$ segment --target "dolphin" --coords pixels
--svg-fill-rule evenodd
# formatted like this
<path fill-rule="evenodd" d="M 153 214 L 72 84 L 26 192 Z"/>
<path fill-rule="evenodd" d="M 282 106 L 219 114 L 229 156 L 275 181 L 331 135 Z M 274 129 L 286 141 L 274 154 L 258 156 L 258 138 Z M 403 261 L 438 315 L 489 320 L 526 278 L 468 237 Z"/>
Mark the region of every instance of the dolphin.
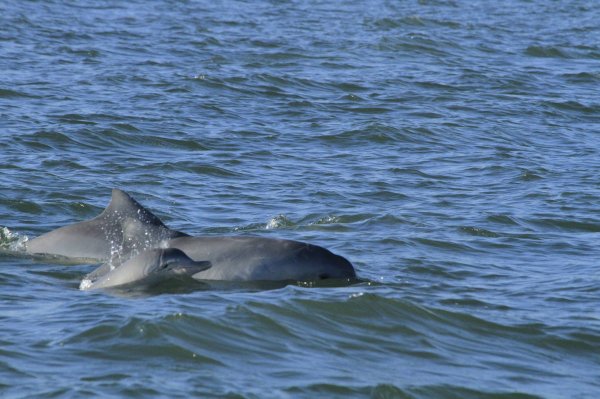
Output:
<path fill-rule="evenodd" d="M 105 210 L 96 218 L 62 227 L 40 236 L 26 243 L 26 251 L 31 254 L 51 255 L 108 262 L 93 272 L 93 278 L 97 279 L 111 272 L 111 265 L 125 264 L 127 260 L 149 249 L 164 249 L 171 248 L 180 250 L 192 260 L 198 262 L 210 262 L 211 267 L 194 275 L 194 279 L 207 280 L 250 281 L 313 281 L 327 279 L 356 280 L 356 273 L 351 263 L 344 258 L 316 245 L 290 240 L 248 236 L 206 236 L 192 237 L 184 233 L 169 229 L 155 216 L 123 191 L 113 188 L 111 201 Z M 154 260 L 143 258 L 150 262 Z"/>
<path fill-rule="evenodd" d="M 80 285 L 80 290 L 92 290 L 135 285 L 136 286 L 150 287 L 172 277 L 190 276 L 203 271 L 211 267 L 210 262 L 204 261 L 194 261 L 181 251 L 173 248 L 167 249 L 151 249 L 143 251 L 136 255 L 117 267 L 99 276 L 93 272 L 86 276 L 82 281 Z"/>
<path fill-rule="evenodd" d="M 193 278 L 204 280 L 250 281 L 279 281 L 283 280 L 306 281 L 313 281 L 327 279 L 355 279 L 356 275 L 353 267 L 348 260 L 319 246 L 290 240 L 248 236 L 233 236 L 229 237 L 180 237 L 168 241 L 168 247 L 177 248 L 181 250 L 194 260 L 209 260 L 214 267 L 197 274 Z"/>
<path fill-rule="evenodd" d="M 26 252 L 33 254 L 53 255 L 68 258 L 105 261 L 117 256 L 122 256 L 148 248 L 157 247 L 162 240 L 188 235 L 169 229 L 158 218 L 123 191 L 117 189 L 113 189 L 110 203 L 100 215 L 90 220 L 58 228 L 26 242 Z"/>

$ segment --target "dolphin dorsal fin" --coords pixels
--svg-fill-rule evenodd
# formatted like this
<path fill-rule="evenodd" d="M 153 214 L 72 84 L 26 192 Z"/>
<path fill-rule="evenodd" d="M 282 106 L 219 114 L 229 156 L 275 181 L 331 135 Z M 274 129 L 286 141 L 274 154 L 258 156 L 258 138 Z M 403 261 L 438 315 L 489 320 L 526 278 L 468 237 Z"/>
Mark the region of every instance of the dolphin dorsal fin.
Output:
<path fill-rule="evenodd" d="M 166 228 L 162 221 L 151 212 L 145 208 L 124 191 L 114 188 L 112 191 L 111 201 L 100 216 L 103 217 L 112 217 L 116 216 L 120 219 L 129 218 L 136 219 L 142 223 Z"/>
<path fill-rule="evenodd" d="M 110 203 L 104 211 L 99 217 L 104 220 L 108 227 L 106 230 L 117 230 L 111 235 L 113 241 L 117 248 L 118 255 L 126 257 L 133 255 L 145 249 L 160 246 L 162 241 L 177 237 L 187 236 L 187 234 L 170 229 L 157 217 L 151 212 L 145 208 L 124 191 L 117 189 L 113 189 Z"/>

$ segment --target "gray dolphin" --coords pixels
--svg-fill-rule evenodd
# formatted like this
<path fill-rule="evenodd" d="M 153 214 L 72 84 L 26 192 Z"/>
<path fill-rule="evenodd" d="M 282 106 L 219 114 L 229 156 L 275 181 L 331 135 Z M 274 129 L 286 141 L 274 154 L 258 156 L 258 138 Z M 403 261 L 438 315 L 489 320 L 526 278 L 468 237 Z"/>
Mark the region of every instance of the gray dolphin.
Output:
<path fill-rule="evenodd" d="M 348 260 L 321 247 L 306 243 L 289 240 L 247 236 L 235 237 L 182 237 L 169 240 L 168 244 L 170 248 L 177 248 L 181 250 L 194 260 L 209 260 L 213 267 L 194 276 L 195 279 L 210 280 L 249 281 L 278 281 L 282 280 L 311 281 L 326 279 L 355 279 L 356 275 L 353 267 Z"/>
<path fill-rule="evenodd" d="M 88 290 L 108 288 L 133 285 L 137 286 L 149 287 L 172 277 L 191 276 L 210 268 L 210 262 L 204 261 L 194 261 L 181 251 L 173 248 L 166 249 L 152 249 L 146 250 L 136 255 L 117 267 L 99 276 L 93 272 L 84 278 L 80 285 L 80 290 Z"/>
<path fill-rule="evenodd" d="M 186 234 L 169 229 L 159 219 L 122 191 L 114 189 L 109 206 L 97 218 L 56 229 L 26 243 L 26 251 L 32 254 L 58 255 L 73 258 L 92 259 L 109 262 L 92 273 L 94 278 L 99 278 L 111 271 L 110 265 L 118 265 L 146 249 L 157 248 L 173 248 L 181 250 L 194 261 L 208 261 L 212 265 L 210 269 L 197 273 L 194 278 L 206 280 L 253 281 L 278 281 L 282 280 L 311 281 L 326 279 L 356 279 L 356 273 L 350 262 L 322 247 L 297 241 L 249 236 L 215 237 L 191 237 Z"/>
<path fill-rule="evenodd" d="M 169 229 L 158 218 L 123 191 L 117 189 L 113 189 L 110 203 L 100 215 L 90 220 L 62 227 L 44 234 L 25 243 L 27 253 L 53 255 L 69 258 L 99 260 L 109 260 L 116 256 L 125 256 L 133 250 L 140 251 L 146 248 L 158 247 L 161 241 L 172 238 L 187 236 L 186 234 Z"/>

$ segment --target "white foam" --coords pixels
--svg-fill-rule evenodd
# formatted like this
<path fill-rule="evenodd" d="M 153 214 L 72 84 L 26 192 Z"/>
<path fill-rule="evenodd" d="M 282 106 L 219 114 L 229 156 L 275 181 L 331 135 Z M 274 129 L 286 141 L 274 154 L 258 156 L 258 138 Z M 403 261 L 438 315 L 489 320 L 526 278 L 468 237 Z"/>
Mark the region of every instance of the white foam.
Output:
<path fill-rule="evenodd" d="M 85 290 L 89 289 L 92 285 L 92 281 L 90 279 L 84 278 L 80 283 L 79 289 L 81 290 Z"/>
<path fill-rule="evenodd" d="M 265 226 L 265 229 L 275 229 L 291 225 L 292 223 L 285 215 L 281 214 L 270 219 Z"/>
<path fill-rule="evenodd" d="M 6 227 L 2 227 L 0 230 L 0 247 L 14 252 L 23 252 L 27 249 L 25 244 L 30 238 L 26 235 L 12 232 L 11 230 Z"/>

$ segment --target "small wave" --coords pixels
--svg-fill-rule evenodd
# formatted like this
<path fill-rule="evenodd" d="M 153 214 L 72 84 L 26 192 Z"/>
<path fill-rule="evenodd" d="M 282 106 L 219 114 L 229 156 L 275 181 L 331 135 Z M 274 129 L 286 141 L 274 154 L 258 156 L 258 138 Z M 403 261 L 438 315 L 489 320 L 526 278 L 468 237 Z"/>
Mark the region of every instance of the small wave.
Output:
<path fill-rule="evenodd" d="M 338 231 L 344 228 L 342 225 L 357 223 L 368 222 L 372 220 L 376 220 L 386 222 L 389 215 L 384 215 L 380 217 L 374 214 L 352 214 L 332 215 L 310 214 L 297 220 L 293 220 L 283 214 L 279 214 L 269 219 L 266 224 L 260 223 L 254 223 L 241 227 L 237 227 L 233 229 L 234 231 L 271 230 L 286 228 L 302 228 L 312 230 L 318 230 L 326 228 L 334 228 Z"/>
<path fill-rule="evenodd" d="M 579 112 L 585 114 L 596 115 L 600 110 L 600 106 L 597 104 L 586 105 L 576 101 L 555 102 L 553 101 L 545 101 L 541 104 L 562 111 L 572 111 Z"/>
<path fill-rule="evenodd" d="M 500 237 L 500 235 L 492 231 L 484 229 L 479 227 L 469 226 L 463 226 L 458 229 L 462 232 L 473 236 L 482 237 L 496 238 Z"/>
<path fill-rule="evenodd" d="M 392 110 L 388 108 L 382 107 L 343 107 L 342 109 L 345 111 L 352 113 L 359 114 L 381 114 L 391 112 Z"/>
<path fill-rule="evenodd" d="M 340 222 L 340 218 L 336 216 L 330 215 L 331 216 L 326 216 L 319 219 L 313 222 L 309 223 L 309 225 L 321 225 L 338 223 Z"/>
<path fill-rule="evenodd" d="M 188 162 L 178 162 L 174 164 L 167 164 L 164 166 L 173 166 L 173 171 L 182 170 L 186 170 L 196 175 L 205 175 L 219 177 L 239 177 L 244 176 L 244 174 L 230 169 L 225 168 L 207 164 L 196 164 Z"/>
<path fill-rule="evenodd" d="M 294 227 L 298 225 L 297 223 L 293 221 L 283 214 L 279 214 L 271 218 L 265 223 L 252 223 L 244 226 L 240 226 L 233 228 L 234 232 L 246 231 L 267 230 L 274 230 L 278 229 Z M 220 232 L 224 232 L 229 231 L 226 229 L 224 230 L 215 230 L 214 233 Z"/>
<path fill-rule="evenodd" d="M 600 223 L 596 221 L 590 220 L 583 221 L 579 220 L 574 220 L 550 218 L 542 218 L 538 219 L 533 219 L 529 220 L 530 223 L 538 226 L 555 230 L 560 230 L 578 232 L 585 232 L 596 233 L 600 232 Z"/>
<path fill-rule="evenodd" d="M 456 46 L 451 43 L 446 41 L 430 39 L 429 37 L 423 34 L 411 33 L 403 37 L 390 36 L 382 38 L 376 46 L 377 50 L 385 52 L 398 52 L 410 54 L 418 54 L 421 56 L 450 57 L 452 54 L 446 50 Z"/>
<path fill-rule="evenodd" d="M 518 179 L 525 181 L 533 181 L 542 179 L 543 177 L 539 174 L 533 171 L 527 170 L 523 170 L 520 175 Z"/>
<path fill-rule="evenodd" d="M 101 54 L 100 50 L 95 49 L 79 48 L 75 48 L 68 46 L 62 46 L 57 49 L 57 50 L 64 53 L 83 57 L 88 58 L 95 58 L 100 56 Z"/>
<path fill-rule="evenodd" d="M 17 97 L 25 98 L 38 98 L 38 96 L 34 96 L 20 91 L 17 91 L 9 89 L 0 89 L 0 98 L 19 98 Z"/>
<path fill-rule="evenodd" d="M 89 168 L 76 161 L 67 159 L 59 158 L 61 159 L 49 159 L 42 161 L 41 165 L 47 169 L 56 169 L 77 170 L 84 170 Z M 86 206 L 85 204 L 79 203 L 74 205 L 77 207 Z"/>
<path fill-rule="evenodd" d="M 98 123 L 87 119 L 85 115 L 75 114 L 65 114 L 57 117 L 57 120 L 64 123 L 71 124 L 95 125 Z"/>
<path fill-rule="evenodd" d="M 363 145 L 365 143 L 372 143 L 385 144 L 399 142 L 412 142 L 411 138 L 404 134 L 404 132 L 397 128 L 392 126 L 380 124 L 371 124 L 362 128 L 351 130 L 343 131 L 339 133 L 329 134 L 320 136 L 320 139 L 334 143 L 350 144 L 350 143 Z"/>
<path fill-rule="evenodd" d="M 454 29 L 458 29 L 463 26 L 460 22 L 448 20 L 443 20 L 428 18 L 417 15 L 412 15 L 399 18 L 391 18 L 387 17 L 378 19 L 371 19 L 367 18 L 364 23 L 368 26 L 372 26 L 377 29 L 384 30 L 391 30 L 401 28 L 409 27 L 440 26 Z"/>
<path fill-rule="evenodd" d="M 410 176 L 415 176 L 429 179 L 440 180 L 456 180 L 456 177 L 448 174 L 433 174 L 424 172 L 417 168 L 409 168 L 393 167 L 388 170 L 395 174 Z"/>
<path fill-rule="evenodd" d="M 515 218 L 504 214 L 492 214 L 488 216 L 487 216 L 486 220 L 490 222 L 499 224 L 515 226 L 519 226 L 520 224 Z"/>
<path fill-rule="evenodd" d="M 450 241 L 444 240 L 436 240 L 429 238 L 418 237 L 412 240 L 426 247 L 436 248 L 440 250 L 452 251 L 465 252 L 478 252 L 477 249 L 468 245 Z"/>
<path fill-rule="evenodd" d="M 10 209 L 19 212 L 38 215 L 42 213 L 42 209 L 39 205 L 34 202 L 26 200 L 20 199 L 0 199 L 0 205 L 6 206 Z"/>
<path fill-rule="evenodd" d="M 533 45 L 526 48 L 525 54 L 536 57 L 549 58 L 570 58 L 568 54 L 566 54 L 563 50 L 556 47 L 550 46 L 545 46 Z"/>
<path fill-rule="evenodd" d="M 561 76 L 569 82 L 574 83 L 597 83 L 600 79 L 600 73 L 582 72 L 577 73 L 566 73 Z"/>
<path fill-rule="evenodd" d="M 503 391 L 493 391 L 476 389 L 460 386 L 442 384 L 444 385 L 435 385 L 420 387 L 413 389 L 414 396 L 378 396 L 376 397 L 426 398 L 453 398 L 476 399 L 537 399 L 542 397 L 536 395 L 522 392 L 517 392 L 513 390 Z"/>
<path fill-rule="evenodd" d="M 437 385 L 415 386 L 409 388 L 403 389 L 391 384 L 379 384 L 372 386 L 361 386 L 341 385 L 325 383 L 317 383 L 304 386 L 292 386 L 285 388 L 285 392 L 291 394 L 295 397 L 368 397 L 375 399 L 410 399 L 433 398 L 462 398 L 473 399 L 477 398 L 512 399 L 532 399 L 539 398 L 539 396 L 511 391 L 488 391 L 453 385 Z"/>

